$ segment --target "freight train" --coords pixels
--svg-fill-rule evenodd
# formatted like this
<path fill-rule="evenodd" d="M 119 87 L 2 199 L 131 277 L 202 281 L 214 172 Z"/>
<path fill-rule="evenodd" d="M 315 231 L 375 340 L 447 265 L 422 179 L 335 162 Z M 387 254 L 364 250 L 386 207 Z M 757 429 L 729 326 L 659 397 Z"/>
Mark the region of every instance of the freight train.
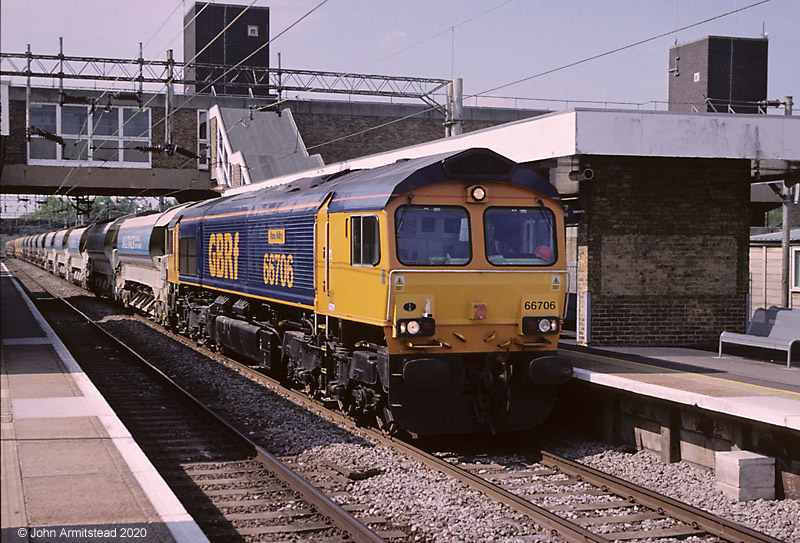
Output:
<path fill-rule="evenodd" d="M 555 407 L 557 386 L 571 379 L 571 365 L 555 355 L 564 314 L 567 283 L 563 210 L 555 188 L 537 173 L 484 148 L 399 161 L 382 167 L 300 179 L 287 184 L 175 207 L 165 212 L 125 216 L 116 220 L 9 241 L 8 251 L 101 294 L 111 297 L 204 344 L 249 360 L 293 387 L 330 402 L 361 420 L 374 420 L 384 429 L 420 435 L 527 430 L 543 422 Z"/>

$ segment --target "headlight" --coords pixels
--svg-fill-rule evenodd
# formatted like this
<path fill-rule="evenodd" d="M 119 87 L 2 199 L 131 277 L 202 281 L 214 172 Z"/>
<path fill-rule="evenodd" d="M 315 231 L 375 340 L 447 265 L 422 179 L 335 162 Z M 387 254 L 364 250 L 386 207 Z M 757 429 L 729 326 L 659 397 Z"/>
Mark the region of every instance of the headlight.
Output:
<path fill-rule="evenodd" d="M 559 319 L 556 317 L 524 317 L 522 323 L 522 333 L 526 335 L 541 333 L 557 333 L 559 330 Z"/>
<path fill-rule="evenodd" d="M 487 196 L 487 190 L 482 186 L 478 185 L 474 185 L 467 188 L 467 202 L 476 203 L 480 203 L 484 202 Z"/>
<path fill-rule="evenodd" d="M 398 335 L 411 336 L 430 336 L 435 334 L 435 321 L 433 318 L 423 317 L 424 318 L 398 320 L 396 326 Z"/>

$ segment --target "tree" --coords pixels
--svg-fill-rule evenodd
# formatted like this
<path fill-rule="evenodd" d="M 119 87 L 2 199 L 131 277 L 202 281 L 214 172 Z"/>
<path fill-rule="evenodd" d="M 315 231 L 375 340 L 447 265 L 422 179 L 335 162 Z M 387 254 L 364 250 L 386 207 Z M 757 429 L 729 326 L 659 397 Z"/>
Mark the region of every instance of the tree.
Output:
<path fill-rule="evenodd" d="M 23 220 L 44 220 L 55 223 L 61 223 L 65 225 L 74 224 L 76 219 L 76 211 L 70 204 L 67 198 L 56 196 L 48 196 L 39 206 L 35 211 L 25 214 L 19 218 Z"/>
<path fill-rule="evenodd" d="M 95 196 L 89 207 L 89 213 L 84 219 L 83 224 L 90 224 L 120 217 L 125 215 L 158 209 L 158 203 L 153 198 L 142 198 Z M 62 196 L 48 196 L 39 206 L 37 210 L 22 216 L 21 220 L 32 220 L 47 221 L 56 225 L 69 226 L 75 225 L 78 220 L 78 211 L 75 203 L 71 198 Z M 167 197 L 164 209 L 175 205 L 175 200 Z"/>

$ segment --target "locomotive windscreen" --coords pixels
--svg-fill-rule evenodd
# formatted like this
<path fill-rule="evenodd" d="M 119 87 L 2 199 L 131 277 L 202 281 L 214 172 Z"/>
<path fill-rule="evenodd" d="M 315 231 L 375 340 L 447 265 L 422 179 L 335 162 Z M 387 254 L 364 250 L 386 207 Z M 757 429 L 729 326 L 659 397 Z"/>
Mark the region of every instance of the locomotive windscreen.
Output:
<path fill-rule="evenodd" d="M 550 266 L 556 259 L 555 218 L 551 210 L 541 207 L 489 207 L 484 214 L 484 231 L 486 255 L 490 263 L 497 266 Z"/>
<path fill-rule="evenodd" d="M 437 265 L 462 266 L 468 264 L 472 258 L 469 217 L 465 208 L 458 206 L 429 206 L 405 205 L 398 208 L 395 215 L 395 225 L 398 257 L 401 263 L 414 266 Z"/>

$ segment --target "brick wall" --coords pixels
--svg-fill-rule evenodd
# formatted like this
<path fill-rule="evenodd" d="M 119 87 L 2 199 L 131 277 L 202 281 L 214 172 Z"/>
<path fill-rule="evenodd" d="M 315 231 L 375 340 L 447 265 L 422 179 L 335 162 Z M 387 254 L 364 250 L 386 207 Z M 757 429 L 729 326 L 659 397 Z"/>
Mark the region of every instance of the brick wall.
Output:
<path fill-rule="evenodd" d="M 580 199 L 584 212 L 578 235 L 579 292 L 591 292 L 591 342 L 599 344 L 681 345 L 713 342 L 722 330 L 744 331 L 748 285 L 749 226 L 748 222 L 749 162 L 679 159 L 619 159 L 612 162 L 605 159 L 592 159 L 593 179 L 580 184 Z"/>
<path fill-rule="evenodd" d="M 175 110 L 173 117 L 173 143 L 193 152 L 197 152 L 197 110 L 189 108 Z M 152 159 L 152 167 L 156 168 L 187 169 L 197 168 L 197 160 L 176 154 L 170 156 L 164 153 L 154 153 Z M 152 140 L 156 144 L 164 141 L 165 128 L 164 123 L 164 108 L 155 108 L 151 110 Z"/>
<path fill-rule="evenodd" d="M 290 110 L 309 153 L 321 155 L 325 164 L 329 164 L 444 138 L 445 132 L 443 115 L 424 106 L 401 104 L 382 104 L 337 102 L 289 101 L 285 104 Z M 547 112 L 536 110 L 496 109 L 466 107 L 462 127 L 464 133 L 539 115 Z"/>
<path fill-rule="evenodd" d="M 209 161 L 211 176 L 212 180 L 216 178 L 217 156 L 218 140 L 217 121 L 216 117 L 211 117 L 209 120 Z"/>
<path fill-rule="evenodd" d="M 668 81 L 669 111 L 689 112 L 696 111 L 702 112 L 708 110 L 703 97 L 708 95 L 708 74 L 709 70 L 708 47 L 708 40 L 701 39 L 695 41 L 670 48 L 669 57 L 669 68 L 675 68 L 675 58 L 679 56 L 678 66 L 679 76 L 670 73 Z M 694 74 L 698 74 L 697 79 Z"/>
<path fill-rule="evenodd" d="M 27 146 L 25 138 L 25 101 L 13 100 L 9 102 L 10 118 L 10 132 L 7 143 L 5 159 L 7 164 L 27 164 Z M 196 152 L 197 144 L 197 113 L 195 109 L 185 108 L 176 111 L 173 118 L 174 142 L 182 147 Z M 180 155 L 169 156 L 163 153 L 154 153 L 152 157 L 152 167 L 157 168 L 196 168 L 196 162 Z M 164 107 L 153 107 L 151 111 L 152 143 L 157 144 L 164 142 Z M 190 163 L 186 164 L 187 159 Z"/>
<path fill-rule="evenodd" d="M 6 143 L 5 156 L 5 162 L 8 164 L 27 164 L 27 144 L 25 136 L 26 132 L 26 105 L 25 101 L 9 100 L 9 135 Z"/>
<path fill-rule="evenodd" d="M 242 185 L 242 176 L 241 165 L 237 164 L 232 164 L 232 172 L 231 187 L 238 187 Z"/>
<path fill-rule="evenodd" d="M 396 122 L 397 118 L 387 117 L 351 115 L 323 115 L 296 113 L 292 113 L 299 131 L 310 154 L 320 154 L 325 164 L 329 164 L 443 138 L 444 134 L 443 119 L 407 119 Z M 501 123 L 489 121 L 465 121 L 463 131 L 467 132 L 490 127 Z M 382 128 L 372 129 L 378 125 Z"/>
<path fill-rule="evenodd" d="M 373 127 L 392 121 L 388 118 L 365 116 L 297 115 L 293 114 L 297 127 L 310 154 L 320 154 L 326 164 L 338 162 L 351 158 L 383 152 L 418 143 L 426 142 L 443 137 L 444 129 L 440 121 L 411 119 L 391 124 L 371 131 Z"/>
<path fill-rule="evenodd" d="M 738 113 L 758 113 L 758 107 L 746 104 L 767 98 L 767 74 L 768 40 L 759 38 L 707 36 L 697 40 L 670 48 L 669 67 L 675 68 L 675 57 L 681 57 L 678 62 L 679 76 L 669 75 L 669 111 L 693 111 L 692 104 L 699 111 L 714 111 L 713 107 L 705 104 L 705 97 L 709 98 L 719 112 L 726 112 L 729 103 L 733 101 L 733 109 Z"/>

